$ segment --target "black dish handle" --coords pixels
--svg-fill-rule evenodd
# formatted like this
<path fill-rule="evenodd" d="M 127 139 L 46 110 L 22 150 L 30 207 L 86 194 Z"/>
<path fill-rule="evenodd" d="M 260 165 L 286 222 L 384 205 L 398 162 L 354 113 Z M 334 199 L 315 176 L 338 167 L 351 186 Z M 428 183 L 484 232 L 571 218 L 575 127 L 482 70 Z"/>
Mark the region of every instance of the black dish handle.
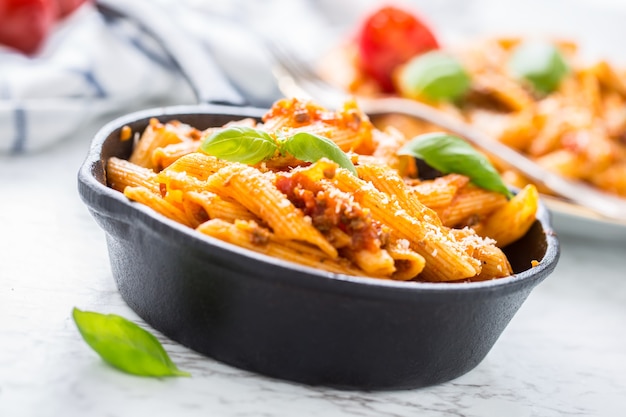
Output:
<path fill-rule="evenodd" d="M 139 25 L 156 39 L 176 64 L 189 83 L 199 103 L 239 106 L 246 105 L 246 99 L 233 87 L 211 55 L 199 40 L 188 34 L 185 29 L 172 24 L 167 11 L 159 2 L 136 0 L 97 0 L 96 5 L 99 11 L 104 15 L 127 18 Z"/>

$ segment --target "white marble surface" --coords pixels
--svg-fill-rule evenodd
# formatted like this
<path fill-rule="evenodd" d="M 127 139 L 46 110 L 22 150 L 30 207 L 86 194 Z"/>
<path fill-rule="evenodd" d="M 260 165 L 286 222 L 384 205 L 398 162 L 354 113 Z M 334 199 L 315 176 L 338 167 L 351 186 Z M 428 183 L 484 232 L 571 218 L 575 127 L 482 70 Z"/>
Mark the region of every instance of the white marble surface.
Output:
<path fill-rule="evenodd" d="M 122 315 L 146 326 L 118 295 L 110 271 L 103 233 L 89 215 L 76 190 L 76 173 L 87 149 L 92 129 L 43 153 L 18 157 L 0 157 L 0 417 L 34 416 L 290 416 L 462 416 L 466 417 L 513 416 L 621 416 L 626 408 L 626 282 L 624 274 L 626 240 L 601 241 L 572 236 L 562 236 L 562 258 L 555 272 L 536 288 L 484 361 L 476 369 L 456 380 L 432 388 L 380 393 L 341 391 L 272 380 L 218 363 L 158 335 L 177 364 L 194 375 L 190 378 L 156 380 L 126 375 L 105 365 L 82 340 L 70 316 L 72 307 Z"/>

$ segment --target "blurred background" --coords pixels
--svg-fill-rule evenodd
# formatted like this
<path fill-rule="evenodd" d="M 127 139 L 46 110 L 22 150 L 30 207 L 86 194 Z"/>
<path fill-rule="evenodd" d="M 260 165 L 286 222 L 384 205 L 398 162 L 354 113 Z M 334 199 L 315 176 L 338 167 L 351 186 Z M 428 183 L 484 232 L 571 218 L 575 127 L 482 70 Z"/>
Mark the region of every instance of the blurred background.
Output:
<path fill-rule="evenodd" d="M 206 80 L 216 88 L 214 101 L 238 101 L 220 98 L 219 85 L 229 84 L 240 96 L 244 104 L 265 107 L 281 96 L 271 71 L 273 64 L 263 48 L 263 37 L 277 37 L 287 40 L 303 55 L 313 61 L 340 40 L 348 38 L 364 14 L 387 2 L 375 0 L 270 0 L 261 2 L 250 0 L 217 1 L 185 0 L 135 0 L 131 2 L 116 0 L 0 0 L 0 154 L 15 154 L 44 149 L 64 139 L 101 117 L 109 118 L 135 110 L 156 106 L 197 103 L 198 99 L 176 62 L 181 56 L 206 69 Z M 427 20 L 446 43 L 483 33 L 557 34 L 581 41 L 584 54 L 626 62 L 619 40 L 626 7 L 617 0 L 538 0 L 522 1 L 474 0 L 406 0 L 393 3 L 413 8 Z"/>

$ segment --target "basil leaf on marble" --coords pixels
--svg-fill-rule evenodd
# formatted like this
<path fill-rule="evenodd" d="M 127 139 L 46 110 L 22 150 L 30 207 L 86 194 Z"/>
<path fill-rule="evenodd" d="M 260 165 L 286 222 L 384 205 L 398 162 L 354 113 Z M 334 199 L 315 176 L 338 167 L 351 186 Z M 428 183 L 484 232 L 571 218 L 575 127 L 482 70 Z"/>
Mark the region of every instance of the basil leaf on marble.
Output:
<path fill-rule="evenodd" d="M 326 158 L 333 161 L 343 168 L 349 170 L 352 174 L 357 175 L 356 169 L 348 156 L 330 139 L 310 133 L 304 132 L 300 132 L 284 140 L 281 144 L 281 151 L 285 151 L 296 158 L 306 162 L 315 162 L 322 158 Z"/>
<path fill-rule="evenodd" d="M 168 376 L 190 376 L 189 373 L 178 369 L 155 336 L 128 320 L 118 315 L 110 314 L 106 315 L 95 312 L 84 311 L 74 308 L 72 314 L 74 320 L 84 340 L 103 360 L 118 369 L 134 375 L 159 377 Z"/>
<path fill-rule="evenodd" d="M 498 173 L 487 158 L 462 139 L 445 133 L 430 133 L 417 136 L 406 144 L 397 152 L 401 155 L 409 155 L 423 160 L 430 166 L 444 174 L 455 173 L 466 175 L 476 185 L 487 190 L 498 192 L 511 199 L 512 193 L 506 186 Z"/>
<path fill-rule="evenodd" d="M 200 149 L 208 154 L 228 161 L 254 165 L 273 156 L 278 148 L 275 140 L 267 133 L 263 131 L 245 126 L 233 126 L 216 132 L 204 139 Z"/>

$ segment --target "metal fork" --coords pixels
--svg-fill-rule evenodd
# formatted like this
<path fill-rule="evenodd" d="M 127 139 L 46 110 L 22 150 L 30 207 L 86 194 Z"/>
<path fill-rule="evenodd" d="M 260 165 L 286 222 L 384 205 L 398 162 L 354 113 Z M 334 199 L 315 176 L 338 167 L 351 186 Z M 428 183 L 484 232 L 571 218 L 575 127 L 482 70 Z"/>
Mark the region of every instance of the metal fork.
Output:
<path fill-rule="evenodd" d="M 517 151 L 493 139 L 471 126 L 449 115 L 417 101 L 403 98 L 391 97 L 370 98 L 364 97 L 355 97 L 361 109 L 368 115 L 392 114 L 400 114 L 420 119 L 438 126 L 445 130 L 464 138 L 469 142 L 495 156 L 518 170 L 535 183 L 543 185 L 556 194 L 580 206 L 588 208 L 597 214 L 615 220 L 626 221 L 626 200 L 600 191 L 583 182 L 566 178 L 548 170 Z M 281 41 L 270 39 L 265 42 L 268 51 L 274 59 L 276 66 L 274 72 L 281 92 L 289 97 L 310 98 L 329 108 L 335 108 L 350 98 L 349 94 L 330 84 L 319 76 L 306 61 Z"/>

